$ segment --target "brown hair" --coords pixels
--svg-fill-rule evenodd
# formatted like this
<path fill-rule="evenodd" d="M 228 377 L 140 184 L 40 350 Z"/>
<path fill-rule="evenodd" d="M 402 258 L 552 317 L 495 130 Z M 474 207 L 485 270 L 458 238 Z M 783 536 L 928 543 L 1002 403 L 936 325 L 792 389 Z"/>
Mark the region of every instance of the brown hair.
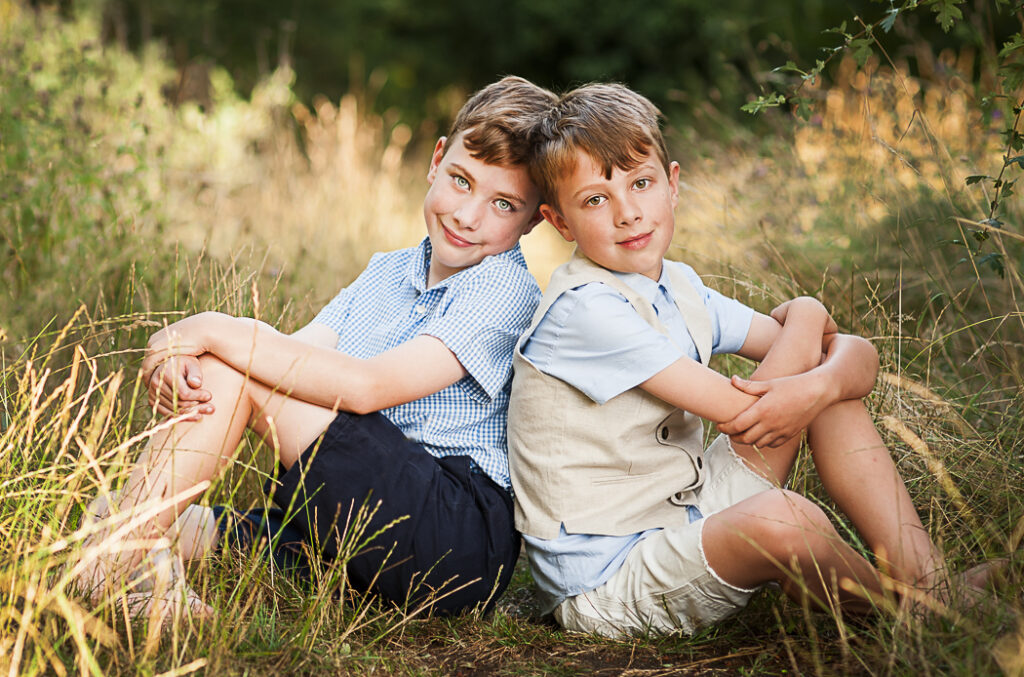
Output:
<path fill-rule="evenodd" d="M 555 94 L 520 77 L 507 76 L 475 93 L 461 108 L 447 135 L 449 144 L 460 132 L 465 132 L 462 142 L 473 157 L 487 163 L 506 166 L 526 164 L 530 157 L 528 135 L 537 118 L 549 110 L 558 100 Z"/>
<path fill-rule="evenodd" d="M 531 133 L 532 158 L 530 164 L 531 176 L 539 188 L 545 201 L 555 205 L 557 181 L 575 171 L 577 150 L 582 150 L 602 167 L 607 179 L 615 168 L 627 171 L 636 167 L 653 151 L 668 174 L 669 163 L 666 145 L 660 129 L 662 114 L 648 99 L 620 84 L 595 84 L 583 85 L 561 96 L 555 106 L 539 119 Z"/>

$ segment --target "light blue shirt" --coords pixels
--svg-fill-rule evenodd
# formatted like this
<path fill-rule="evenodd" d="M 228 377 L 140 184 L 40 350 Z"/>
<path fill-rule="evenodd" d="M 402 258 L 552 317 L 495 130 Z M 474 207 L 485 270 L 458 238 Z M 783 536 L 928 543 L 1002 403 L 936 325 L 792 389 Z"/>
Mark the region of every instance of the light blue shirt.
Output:
<path fill-rule="evenodd" d="M 611 272 L 650 302 L 669 335 L 662 335 L 639 316 L 621 293 L 598 281 L 565 292 L 554 302 L 530 337 L 524 337 L 522 351 L 525 358 L 543 372 L 567 382 L 600 404 L 642 383 L 682 357 L 699 360 L 698 352 L 676 304 L 667 269 L 671 265 L 679 268 L 696 289 L 711 317 L 713 354 L 738 352 L 747 338 L 754 310 L 705 286 L 692 268 L 683 263 L 665 261 L 661 277 L 657 282 L 640 274 Z M 533 575 L 549 611 L 567 598 L 599 587 L 616 572 L 633 547 L 654 529 L 622 537 L 566 533 L 563 525 L 559 538 L 548 540 L 524 535 Z M 702 518 L 698 509 L 687 505 L 691 521 Z"/>
<path fill-rule="evenodd" d="M 436 457 L 467 455 L 494 481 L 508 490 L 511 486 L 508 467 L 506 429 L 514 344 L 529 325 L 540 298 L 539 286 L 529 272 L 518 245 L 509 251 L 486 258 L 427 289 L 426 284 L 431 252 L 429 238 L 416 247 L 374 255 L 362 274 L 320 311 L 313 321 L 325 325 L 338 334 L 337 350 L 365 360 L 423 334 L 439 338 L 455 355 L 469 374 L 449 387 L 421 399 L 381 411 L 407 436 Z"/>

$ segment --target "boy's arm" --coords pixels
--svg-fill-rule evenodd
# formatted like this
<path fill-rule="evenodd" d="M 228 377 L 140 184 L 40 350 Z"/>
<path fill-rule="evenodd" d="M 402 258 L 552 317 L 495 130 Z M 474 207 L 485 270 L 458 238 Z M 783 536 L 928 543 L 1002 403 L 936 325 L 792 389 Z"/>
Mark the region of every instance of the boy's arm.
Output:
<path fill-rule="evenodd" d="M 210 392 L 202 388 L 202 370 L 197 357 L 190 355 L 178 355 L 160 364 L 153 372 L 147 384 L 149 402 L 159 415 L 166 416 L 187 413 L 191 414 L 187 420 L 198 420 L 203 415 L 213 413 L 214 407 L 209 401 L 212 396 Z M 339 336 L 330 328 L 320 323 L 311 323 L 290 335 L 301 342 L 326 348 L 334 348 Z"/>
<path fill-rule="evenodd" d="M 783 328 L 771 325 L 773 321 L 787 323 L 787 309 L 792 302 L 788 302 L 772 311 L 772 318 L 756 315 L 748 339 L 738 353 L 752 359 L 764 357 L 765 361 L 754 373 L 751 380 L 733 377 L 733 386 L 759 398 L 755 404 L 734 419 L 719 425 L 719 430 L 734 437 L 739 442 L 761 446 L 776 446 L 800 432 L 824 409 L 838 401 L 866 396 L 873 389 L 878 367 L 878 355 L 871 343 L 862 338 L 838 333 L 830 317 L 821 340 L 822 356 L 818 363 L 800 374 L 781 375 L 763 367 L 772 359 L 775 337 Z"/>
<path fill-rule="evenodd" d="M 830 318 L 822 305 L 814 299 L 803 297 L 781 307 L 779 315 L 783 322 L 756 313 L 741 352 L 746 351 L 763 359 L 754 376 L 768 378 L 788 376 L 796 371 L 810 369 L 820 361 L 820 347 L 823 333 L 830 328 Z M 648 392 L 673 405 L 720 424 L 733 419 L 758 401 L 756 397 L 734 387 L 729 379 L 688 358 L 682 358 L 640 385 Z"/>
<path fill-rule="evenodd" d="M 462 378 L 467 373 L 457 358 L 438 338 L 422 335 L 365 361 L 323 346 L 328 337 L 318 327 L 310 325 L 298 332 L 298 337 L 282 334 L 266 324 L 247 318 L 237 318 L 217 313 L 204 313 L 181 320 L 151 337 L 143 365 L 144 378 L 163 361 L 174 355 L 200 355 L 208 352 L 258 381 L 296 398 L 323 406 L 358 413 L 372 412 L 421 398 L 447 387 Z M 315 345 L 299 339 L 311 340 Z"/>

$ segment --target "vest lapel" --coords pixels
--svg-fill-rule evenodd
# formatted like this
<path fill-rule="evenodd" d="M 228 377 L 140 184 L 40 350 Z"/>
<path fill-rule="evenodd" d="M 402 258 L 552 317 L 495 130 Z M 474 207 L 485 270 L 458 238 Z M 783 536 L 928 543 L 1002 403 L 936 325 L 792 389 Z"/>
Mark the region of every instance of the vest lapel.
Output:
<path fill-rule="evenodd" d="M 710 359 L 712 346 L 712 336 L 710 316 L 698 293 L 685 274 L 675 266 L 669 266 L 669 278 L 676 304 L 684 320 L 687 329 L 695 345 L 702 364 L 707 365 Z"/>

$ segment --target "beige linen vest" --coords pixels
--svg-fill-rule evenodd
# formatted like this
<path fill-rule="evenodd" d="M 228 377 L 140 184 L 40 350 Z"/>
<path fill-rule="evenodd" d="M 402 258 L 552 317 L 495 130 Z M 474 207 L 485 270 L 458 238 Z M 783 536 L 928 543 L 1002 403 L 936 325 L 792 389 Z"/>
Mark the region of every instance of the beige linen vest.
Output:
<path fill-rule="evenodd" d="M 523 534 L 546 539 L 557 538 L 562 523 L 570 534 L 624 535 L 678 522 L 686 516 L 677 506 L 693 501 L 689 494 L 703 483 L 703 432 L 701 419 L 668 404 L 636 387 L 600 405 L 569 384 L 541 372 L 524 358 L 518 345 L 514 357 L 514 375 L 508 421 L 509 463 L 516 500 L 516 526 Z M 526 336 L 530 336 L 553 302 L 566 291 L 595 280 L 606 284 L 624 295 L 638 314 L 660 333 L 667 333 L 651 304 L 613 274 L 576 252 L 571 260 L 555 271 Z M 711 351 L 711 319 L 696 290 L 683 273 L 669 267 L 669 279 L 678 306 L 703 364 L 707 364 Z"/>

